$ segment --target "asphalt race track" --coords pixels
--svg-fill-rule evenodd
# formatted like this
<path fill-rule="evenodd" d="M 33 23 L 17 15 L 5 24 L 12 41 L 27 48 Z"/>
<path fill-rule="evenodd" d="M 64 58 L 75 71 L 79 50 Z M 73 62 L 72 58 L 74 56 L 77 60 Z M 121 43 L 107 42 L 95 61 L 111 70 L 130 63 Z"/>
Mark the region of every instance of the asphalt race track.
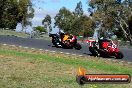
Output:
<path fill-rule="evenodd" d="M 64 52 L 73 54 L 86 55 L 90 55 L 90 53 L 88 49 L 88 48 L 85 43 L 81 44 L 82 45 L 82 49 L 80 50 L 71 49 L 67 49 L 57 48 L 52 45 L 51 41 L 47 40 L 37 39 L 27 38 L 23 38 L 12 36 L 2 36 L 4 35 L 0 36 L 0 43 L 4 44 L 3 43 L 9 44 L 22 46 L 27 47 L 33 48 L 44 49 L 55 51 Z M 121 60 L 132 62 L 132 47 L 131 49 L 129 48 L 120 48 L 120 51 L 122 51 L 124 55 L 124 58 Z M 115 58 L 111 58 L 109 59 L 113 59 Z"/>

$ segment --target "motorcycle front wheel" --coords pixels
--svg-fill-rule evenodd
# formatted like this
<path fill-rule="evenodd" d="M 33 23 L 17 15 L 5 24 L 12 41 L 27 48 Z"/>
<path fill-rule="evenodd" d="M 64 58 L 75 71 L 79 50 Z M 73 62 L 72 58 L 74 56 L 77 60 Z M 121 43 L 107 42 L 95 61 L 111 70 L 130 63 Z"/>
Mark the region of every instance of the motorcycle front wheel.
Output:
<path fill-rule="evenodd" d="M 53 45 L 57 48 L 61 48 L 62 47 L 58 45 L 60 44 L 57 40 L 53 39 L 52 40 Z"/>
<path fill-rule="evenodd" d="M 120 52 L 116 52 L 115 55 L 116 59 L 122 59 L 124 57 L 122 52 L 118 51 Z"/>
<path fill-rule="evenodd" d="M 89 47 L 89 50 L 93 56 L 95 56 L 99 57 L 100 55 L 98 51 L 93 47 Z"/>

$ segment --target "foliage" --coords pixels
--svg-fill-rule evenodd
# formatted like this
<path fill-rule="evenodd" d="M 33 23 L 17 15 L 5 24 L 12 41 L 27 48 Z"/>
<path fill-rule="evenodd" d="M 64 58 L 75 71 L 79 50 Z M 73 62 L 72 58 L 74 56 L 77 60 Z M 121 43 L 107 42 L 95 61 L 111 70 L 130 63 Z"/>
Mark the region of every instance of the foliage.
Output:
<path fill-rule="evenodd" d="M 132 15 L 129 20 L 129 27 L 131 35 L 132 35 Z"/>
<path fill-rule="evenodd" d="M 56 26 L 61 29 L 68 33 L 70 32 L 73 18 L 74 18 L 73 14 L 67 9 L 64 7 L 62 7 L 59 11 L 59 13 L 55 16 L 54 20 L 55 18 L 55 24 L 54 22 L 55 26 Z"/>
<path fill-rule="evenodd" d="M 48 28 L 48 32 L 51 32 L 52 30 L 51 23 L 52 23 L 50 15 L 46 15 L 46 16 L 42 21 L 42 23 L 47 30 Z"/>
<path fill-rule="evenodd" d="M 79 17 L 83 15 L 83 13 L 82 2 L 80 1 L 81 2 L 77 3 L 77 5 L 75 9 L 75 12 L 73 12 L 75 16 Z"/>
<path fill-rule="evenodd" d="M 40 33 L 43 32 L 47 32 L 45 28 L 41 26 L 37 26 L 36 28 L 35 26 L 35 30 L 39 31 Z"/>
<path fill-rule="evenodd" d="M 60 29 L 65 31 L 64 32 L 73 34 L 78 35 L 83 35 L 84 37 L 89 36 L 91 36 L 93 34 L 94 22 L 92 19 L 87 16 L 83 14 L 82 4 L 80 0 L 79 4 L 78 2 L 74 12 L 72 12 L 66 8 L 64 7 L 62 7 L 59 11 L 59 13 L 55 16 L 54 20 L 55 18 L 55 28 L 56 26 Z"/>
<path fill-rule="evenodd" d="M 89 6 L 92 8 L 89 8 L 89 10 L 91 13 L 92 18 L 96 21 L 99 21 L 101 23 L 102 21 L 102 25 L 101 29 L 105 29 L 103 30 L 104 32 L 110 30 L 111 32 L 111 30 L 113 31 L 112 29 L 119 29 L 116 31 L 120 32 L 122 31 L 123 36 L 127 39 L 127 40 L 132 41 L 132 36 L 130 32 L 131 31 L 129 26 L 131 26 L 127 23 L 129 23 L 129 17 L 132 16 L 132 6 L 131 2 L 132 4 L 131 0 L 92 0 L 89 2 Z M 117 30 L 114 30 L 115 31 Z"/>
<path fill-rule="evenodd" d="M 84 37 L 93 36 L 94 29 L 95 27 L 95 23 L 91 18 L 84 15 L 85 16 L 82 16 L 83 23 L 82 26 L 83 30 L 82 31 Z"/>
<path fill-rule="evenodd" d="M 75 19 L 72 25 L 72 31 L 71 29 L 72 33 L 73 33 L 77 35 L 83 35 L 84 37 L 91 36 L 92 36 L 94 29 L 93 31 L 94 26 L 94 22 L 88 17 L 85 15 L 84 15 L 80 17 Z"/>
<path fill-rule="evenodd" d="M 27 18 L 33 18 L 34 14 L 33 15 L 34 11 L 32 7 L 32 4 L 30 0 L 19 0 L 19 3 L 18 0 L 0 0 L 0 9 L 1 7 L 0 14 L 1 12 L 0 17 L 0 28 L 9 28 L 14 29 L 16 26 L 17 22 L 22 22 L 24 27 L 26 25 L 28 21 Z M 31 12 L 32 13 L 27 13 L 28 7 L 29 5 Z"/>

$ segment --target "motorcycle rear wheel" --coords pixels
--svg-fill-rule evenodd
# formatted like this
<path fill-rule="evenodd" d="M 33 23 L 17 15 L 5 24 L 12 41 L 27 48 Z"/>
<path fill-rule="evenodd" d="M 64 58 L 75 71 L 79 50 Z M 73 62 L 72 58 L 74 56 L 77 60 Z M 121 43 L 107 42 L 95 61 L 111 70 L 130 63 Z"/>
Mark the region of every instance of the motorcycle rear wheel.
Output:
<path fill-rule="evenodd" d="M 78 42 L 74 47 L 76 50 L 80 50 L 82 47 Z"/>

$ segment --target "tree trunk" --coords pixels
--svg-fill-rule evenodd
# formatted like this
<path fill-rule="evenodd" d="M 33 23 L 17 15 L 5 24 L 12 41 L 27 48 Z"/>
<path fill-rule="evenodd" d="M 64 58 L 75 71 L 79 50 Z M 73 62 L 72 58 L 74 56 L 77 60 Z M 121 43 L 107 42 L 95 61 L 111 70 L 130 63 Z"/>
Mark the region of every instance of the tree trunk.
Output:
<path fill-rule="evenodd" d="M 132 37 L 131 33 L 129 29 L 129 25 L 125 22 L 126 21 L 121 18 L 121 20 L 122 20 L 126 27 L 127 36 L 130 42 L 132 43 Z"/>
<path fill-rule="evenodd" d="M 120 21 L 115 18 L 113 19 L 117 22 L 118 22 L 124 34 L 125 38 L 129 40 L 132 45 L 132 36 L 129 29 L 128 30 L 129 27 L 127 23 L 125 22 L 126 21 L 121 18 L 120 17 L 121 20 Z M 124 29 L 123 24 L 124 23 L 126 27 L 126 29 Z M 122 23 L 122 21 L 123 21 L 123 22 Z"/>
<path fill-rule="evenodd" d="M 127 38 L 130 42 L 131 44 L 132 42 L 132 37 L 130 33 L 127 33 L 125 29 L 124 29 L 122 24 L 120 20 L 120 26 L 123 31 L 125 38 Z M 126 27 L 126 29 L 127 29 L 127 28 Z"/>

